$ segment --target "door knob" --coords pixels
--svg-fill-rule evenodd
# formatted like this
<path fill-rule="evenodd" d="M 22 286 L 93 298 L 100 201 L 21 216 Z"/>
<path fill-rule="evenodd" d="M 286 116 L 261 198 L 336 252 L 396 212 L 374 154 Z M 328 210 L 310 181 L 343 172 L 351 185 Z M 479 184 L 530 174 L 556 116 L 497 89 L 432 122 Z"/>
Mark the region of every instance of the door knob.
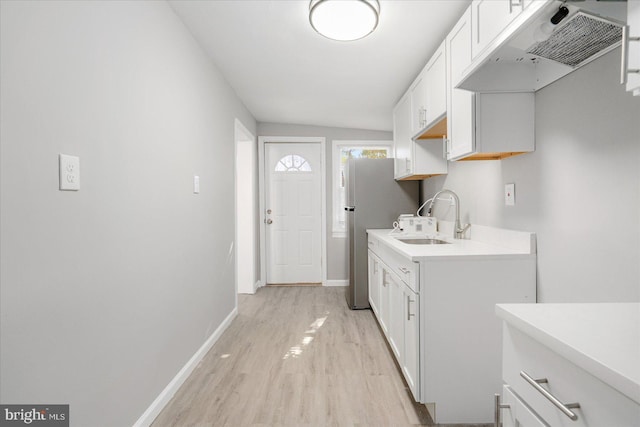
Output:
<path fill-rule="evenodd" d="M 271 219 L 267 219 L 266 222 L 268 224 L 272 224 L 273 221 Z"/>

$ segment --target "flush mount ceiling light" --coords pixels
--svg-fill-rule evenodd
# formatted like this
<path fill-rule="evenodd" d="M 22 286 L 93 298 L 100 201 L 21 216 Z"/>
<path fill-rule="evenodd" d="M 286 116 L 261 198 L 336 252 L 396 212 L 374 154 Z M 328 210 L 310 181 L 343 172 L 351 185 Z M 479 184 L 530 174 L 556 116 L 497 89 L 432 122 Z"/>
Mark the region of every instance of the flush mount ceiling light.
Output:
<path fill-rule="evenodd" d="M 379 18 L 380 8 L 378 0 L 311 0 L 309 11 L 309 20 L 313 28 L 320 34 L 330 39 L 341 41 L 351 41 L 363 38 L 370 34 L 377 27 Z"/>

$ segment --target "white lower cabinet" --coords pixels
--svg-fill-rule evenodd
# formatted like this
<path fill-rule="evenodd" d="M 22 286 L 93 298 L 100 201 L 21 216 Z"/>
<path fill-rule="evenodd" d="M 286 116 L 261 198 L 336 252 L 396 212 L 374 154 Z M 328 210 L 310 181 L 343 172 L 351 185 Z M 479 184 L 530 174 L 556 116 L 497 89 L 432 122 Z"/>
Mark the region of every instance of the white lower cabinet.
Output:
<path fill-rule="evenodd" d="M 378 321 L 384 333 L 388 336 L 389 332 L 390 316 L 390 286 L 388 280 L 386 279 L 387 275 L 383 269 L 383 265 L 384 264 L 380 263 L 380 276 L 381 274 L 380 286 L 379 299 L 380 297 L 378 308 L 379 308 L 379 312 L 377 316 Z"/>
<path fill-rule="evenodd" d="M 504 427 L 513 426 L 527 427 L 534 426 L 585 427 L 636 427 L 640 425 L 640 405 L 611 386 L 602 381 L 529 335 L 510 325 L 505 325 L 503 336 L 503 382 L 502 407 L 499 411 Z M 551 402 L 549 398 L 544 396 L 545 392 L 557 399 L 556 403 Z"/>
<path fill-rule="evenodd" d="M 368 255 L 368 297 L 370 305 L 373 311 L 377 316 L 379 315 L 380 293 L 381 282 L 382 276 L 380 268 L 380 260 L 370 251 Z"/>
<path fill-rule="evenodd" d="M 391 347 L 398 361 L 402 364 L 404 357 L 404 335 L 403 308 L 402 304 L 403 296 L 403 286 L 402 282 L 396 274 L 385 268 L 384 272 L 389 288 L 390 316 L 388 339 Z"/>
<path fill-rule="evenodd" d="M 403 304 L 404 308 L 403 313 L 404 349 L 404 354 L 402 366 L 403 373 L 409 387 L 417 401 L 418 400 L 419 380 L 419 358 L 420 350 L 419 346 L 420 342 L 419 333 L 419 295 L 406 285 L 403 285 Z"/>
<path fill-rule="evenodd" d="M 526 256 L 453 258 L 449 257 L 428 257 L 415 261 L 402 255 L 380 239 L 377 245 L 370 245 L 369 260 L 379 264 L 378 270 L 381 274 L 379 300 L 375 314 L 415 401 L 426 405 L 435 423 L 452 424 L 460 423 L 471 424 L 492 422 L 494 414 L 490 396 L 501 391 L 501 326 L 494 314 L 495 303 L 504 302 L 535 302 L 536 264 L 535 255 Z"/>
<path fill-rule="evenodd" d="M 390 290 L 390 304 L 391 316 L 388 340 L 400 366 L 404 377 L 415 399 L 420 401 L 419 376 L 419 299 L 417 294 L 395 273 L 385 270 Z"/>
<path fill-rule="evenodd" d="M 386 264 L 370 250 L 369 255 L 369 300 L 374 312 L 401 369 L 407 383 L 416 401 L 420 401 L 419 372 L 419 352 L 420 348 L 419 323 L 419 316 L 420 306 L 419 295 L 395 271 L 409 270 L 388 258 Z M 378 301 L 376 305 L 375 288 L 374 283 L 379 283 L 377 295 Z M 415 276 L 411 274 L 406 274 L 407 280 L 412 280 Z"/>
<path fill-rule="evenodd" d="M 502 413 L 502 427 L 548 427 L 548 425 L 543 421 L 523 402 L 514 394 L 510 387 L 505 385 L 503 388 Z"/>

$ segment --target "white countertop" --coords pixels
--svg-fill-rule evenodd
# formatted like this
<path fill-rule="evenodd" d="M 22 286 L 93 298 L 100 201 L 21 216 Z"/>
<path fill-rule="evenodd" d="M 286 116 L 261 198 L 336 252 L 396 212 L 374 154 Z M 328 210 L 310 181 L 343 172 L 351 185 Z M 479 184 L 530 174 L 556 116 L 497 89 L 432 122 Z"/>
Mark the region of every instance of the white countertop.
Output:
<path fill-rule="evenodd" d="M 570 361 L 640 404 L 640 303 L 563 303 L 561 304 L 500 304 L 496 306 L 496 314 L 510 324 L 558 353 Z"/>
<path fill-rule="evenodd" d="M 476 257 L 499 256 L 512 256 L 535 255 L 536 251 L 535 237 L 534 233 L 497 229 L 474 225 L 471 231 L 480 239 L 454 239 L 449 235 L 439 233 L 428 236 L 449 242 L 449 244 L 421 245 L 401 242 L 397 237 L 406 237 L 389 229 L 369 229 L 366 233 L 376 238 L 392 249 L 405 257 L 417 262 L 434 257 L 443 258 Z"/>

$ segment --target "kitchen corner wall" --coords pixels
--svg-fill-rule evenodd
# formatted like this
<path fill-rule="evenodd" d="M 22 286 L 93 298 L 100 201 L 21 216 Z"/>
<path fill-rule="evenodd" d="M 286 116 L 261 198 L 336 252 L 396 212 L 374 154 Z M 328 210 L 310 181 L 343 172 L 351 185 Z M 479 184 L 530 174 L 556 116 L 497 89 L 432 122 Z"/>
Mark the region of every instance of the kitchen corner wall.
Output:
<path fill-rule="evenodd" d="M 426 199 L 442 188 L 454 190 L 460 195 L 463 222 L 536 232 L 538 241 L 538 301 L 546 303 L 561 302 L 601 302 L 640 301 L 640 97 L 632 97 L 619 83 L 620 49 L 611 52 L 536 93 L 536 152 L 498 161 L 468 162 L 451 162 L 448 176 L 423 180 L 422 197 Z M 505 207 L 503 193 L 505 183 L 515 183 L 516 206 Z"/>
<path fill-rule="evenodd" d="M 236 117 L 255 134 L 255 121 L 166 2 L 147 1 L 115 2 L 2 1 L 0 29 L 1 254 L 0 293 L 0 399 L 1 403 L 40 404 L 70 404 L 71 426 L 124 426 L 133 424 L 235 307 L 234 264 L 234 121 Z M 58 191 L 58 153 L 80 156 L 80 192 Z M 193 175 L 200 175 L 201 194 L 193 194 Z"/>
<path fill-rule="evenodd" d="M 348 280 L 348 265 L 347 238 L 333 238 L 332 233 L 332 214 L 333 210 L 332 187 L 333 183 L 332 176 L 332 140 L 382 140 L 393 141 L 393 132 L 313 126 L 281 124 L 273 123 L 258 123 L 258 136 L 284 136 L 307 137 L 326 137 L 326 180 L 327 198 L 326 203 L 327 257 L 327 280 Z"/>

